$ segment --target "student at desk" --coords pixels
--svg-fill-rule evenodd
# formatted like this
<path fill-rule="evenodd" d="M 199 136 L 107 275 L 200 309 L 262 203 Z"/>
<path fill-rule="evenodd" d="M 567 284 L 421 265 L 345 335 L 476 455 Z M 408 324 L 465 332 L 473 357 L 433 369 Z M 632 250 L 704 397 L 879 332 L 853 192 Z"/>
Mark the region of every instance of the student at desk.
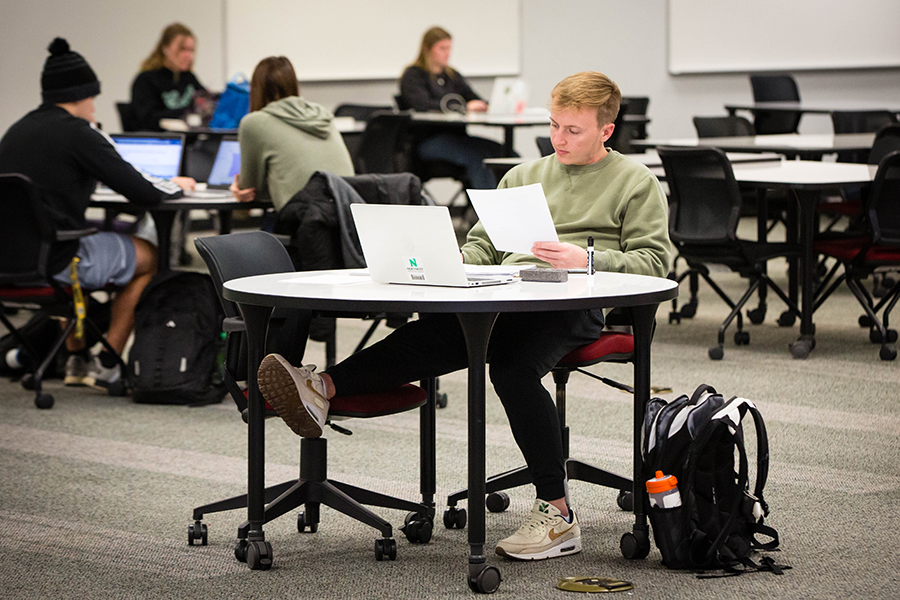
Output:
<path fill-rule="evenodd" d="M 472 89 L 463 76 L 448 64 L 453 43 L 450 34 L 440 27 L 431 27 L 423 36 L 418 56 L 413 64 L 406 68 L 400 80 L 400 98 L 403 109 L 410 108 L 417 111 L 443 111 L 465 109 L 461 111 L 485 112 L 488 106 Z M 496 187 L 496 180 L 491 170 L 484 166 L 483 159 L 503 156 L 503 149 L 500 144 L 483 138 L 468 136 L 464 126 L 440 127 L 429 127 L 418 132 L 415 151 L 422 161 L 443 160 L 466 168 L 466 174 L 473 189 L 488 189 Z"/>
<path fill-rule="evenodd" d="M 139 205 L 152 206 L 166 199 L 180 197 L 183 189 L 193 189 L 194 181 L 189 178 L 178 178 L 168 181 L 141 174 L 118 154 L 111 140 L 95 126 L 94 99 L 100 92 L 100 84 L 94 72 L 81 55 L 70 50 L 67 41 L 57 37 L 51 44 L 41 77 L 43 104 L 12 125 L 0 140 L 0 172 L 21 174 L 28 177 L 40 188 L 48 209 L 47 214 L 61 230 L 86 229 L 85 213 L 98 180 Z M 142 291 L 156 271 L 156 248 L 143 239 L 111 232 L 100 232 L 73 242 L 61 242 L 52 247 L 51 264 L 56 280 L 65 285 L 71 284 L 69 266 L 74 257 L 78 257 L 78 279 L 85 289 L 98 289 L 111 284 L 118 288 L 112 304 L 112 317 L 107 337 L 112 348 L 121 353 L 134 326 L 134 309 Z M 65 384 L 105 388 L 120 377 L 115 357 L 104 352 L 92 360 L 83 342 L 72 337 L 66 342 L 70 353 L 65 366 Z"/>
<path fill-rule="evenodd" d="M 321 105 L 308 101 L 301 97 L 295 72 L 291 63 L 285 56 L 264 58 L 255 68 L 250 85 L 250 113 L 241 119 L 239 127 L 239 139 L 241 154 L 241 169 L 231 187 L 232 194 L 240 202 L 250 202 L 258 196 L 270 198 L 276 210 L 280 210 L 296 193 L 305 187 L 313 173 L 321 171 L 341 176 L 353 176 L 354 170 L 349 152 L 333 121 L 333 114 Z"/>
<path fill-rule="evenodd" d="M 616 84 L 598 72 L 582 72 L 563 79 L 553 90 L 551 98 L 551 138 L 556 154 L 515 167 L 500 182 L 502 188 L 542 183 L 560 242 L 536 242 L 530 254 L 501 253 L 494 248 L 480 222 L 472 228 L 462 251 L 466 264 L 535 264 L 570 269 L 585 268 L 587 237 L 594 237 L 596 270 L 665 277 L 669 267 L 670 243 L 668 238 L 666 197 L 657 179 L 646 167 L 604 146 L 612 132 L 622 96 Z M 491 381 L 506 411 L 515 440 L 523 453 L 535 486 L 537 499 L 522 528 L 496 545 L 497 554 L 527 561 L 556 557 L 581 551 L 580 529 L 574 512 L 568 504 L 564 456 L 558 418 L 553 399 L 540 380 L 569 352 L 596 340 L 605 325 L 602 310 L 499 314 L 487 349 Z M 466 345 L 459 322 L 454 314 L 431 314 L 401 326 L 383 340 L 364 349 L 318 375 L 313 366 L 293 367 L 278 354 L 267 355 L 259 369 L 259 387 L 264 396 L 298 436 L 320 437 L 332 396 L 388 390 L 404 383 L 441 375 L 467 367 Z"/>
<path fill-rule="evenodd" d="M 191 70 L 193 66 L 196 44 L 194 35 L 190 29 L 181 23 L 173 23 L 165 28 L 153 51 L 141 64 L 140 71 L 132 85 L 132 98 L 131 102 L 139 130 L 150 131 L 161 131 L 159 120 L 165 118 L 181 119 L 186 111 L 193 107 L 195 93 L 207 91 Z"/>

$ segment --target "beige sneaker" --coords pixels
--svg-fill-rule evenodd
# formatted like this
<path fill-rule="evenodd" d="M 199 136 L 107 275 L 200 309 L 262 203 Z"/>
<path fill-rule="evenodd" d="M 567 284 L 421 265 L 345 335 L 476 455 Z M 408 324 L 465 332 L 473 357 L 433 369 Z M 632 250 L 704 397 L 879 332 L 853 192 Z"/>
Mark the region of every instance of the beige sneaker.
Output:
<path fill-rule="evenodd" d="M 300 368 L 294 367 L 279 354 L 270 354 L 263 359 L 258 371 L 258 385 L 263 396 L 292 430 L 300 436 L 308 438 L 316 438 L 321 436 L 325 425 L 330 404 L 325 397 L 324 385 L 319 375 L 314 372 L 315 366 L 309 365 Z"/>
<path fill-rule="evenodd" d="M 87 380 L 89 376 L 90 364 L 81 355 L 75 354 L 71 354 L 67 359 L 65 365 L 65 374 L 63 382 L 65 386 L 79 386 L 88 385 Z"/>
<path fill-rule="evenodd" d="M 548 502 L 537 499 L 530 514 L 523 525 L 512 535 L 499 542 L 495 550 L 498 555 L 521 560 L 539 560 L 563 556 L 580 552 L 582 548 L 579 527 L 575 513 L 569 509 L 573 520 L 569 524 L 561 515 L 558 509 Z"/>

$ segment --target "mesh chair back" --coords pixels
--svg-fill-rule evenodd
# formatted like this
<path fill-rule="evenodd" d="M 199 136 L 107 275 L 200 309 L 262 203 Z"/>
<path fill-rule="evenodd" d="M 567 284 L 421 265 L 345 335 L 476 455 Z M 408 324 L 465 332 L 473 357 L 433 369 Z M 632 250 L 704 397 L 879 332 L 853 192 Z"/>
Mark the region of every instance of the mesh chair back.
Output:
<path fill-rule="evenodd" d="M 879 164 L 883 158 L 893 151 L 900 150 L 900 123 L 892 123 L 881 128 L 877 133 L 871 150 L 868 159 L 868 163 L 875 165 Z"/>
<path fill-rule="evenodd" d="M 409 113 L 377 112 L 370 119 L 362 136 L 356 155 L 356 174 L 385 173 L 396 173 L 403 170 L 401 163 L 403 157 L 407 131 L 410 123 Z"/>
<path fill-rule="evenodd" d="M 48 263 L 51 246 L 55 240 L 55 229 L 49 220 L 37 189 L 29 178 L 20 174 L 0 174 L 0 213 L 4 216 L 0 222 L 0 284 L 32 283 L 46 279 Z"/>
<path fill-rule="evenodd" d="M 798 86 L 792 76 L 785 74 L 780 75 L 751 75 L 750 78 L 753 95 L 755 102 L 799 102 L 800 98 Z M 756 111 L 754 121 L 755 131 L 760 134 L 796 133 L 801 117 L 801 112 L 774 112 Z"/>
<path fill-rule="evenodd" d="M 693 117 L 693 123 L 699 138 L 705 138 L 744 136 L 750 136 L 755 135 L 755 130 L 751 122 L 744 117 L 733 115 L 726 116 L 704 117 Z"/>
<path fill-rule="evenodd" d="M 831 115 L 834 132 L 836 134 L 867 133 L 871 133 L 876 132 L 886 125 L 896 122 L 893 114 L 889 111 L 834 111 Z"/>
<path fill-rule="evenodd" d="M 626 114 L 637 115 L 646 115 L 648 110 L 649 102 L 649 97 L 622 97 L 622 108 Z"/>
<path fill-rule="evenodd" d="M 539 136 L 535 138 L 537 146 L 542 157 L 552 155 L 555 151 L 552 145 L 551 138 L 547 136 Z"/>
<path fill-rule="evenodd" d="M 741 208 L 741 195 L 730 164 L 724 152 L 715 148 L 673 148 L 659 147 L 658 152 L 663 164 L 671 197 L 669 230 L 671 239 L 677 243 L 721 244 L 736 241 L 736 230 Z"/>
<path fill-rule="evenodd" d="M 875 243 L 883 245 L 900 246 L 900 149 L 890 153 L 881 160 L 869 197 L 869 217 L 873 231 Z"/>
<path fill-rule="evenodd" d="M 334 114 L 337 117 L 351 117 L 359 121 L 369 121 L 374 114 L 378 112 L 391 112 L 394 107 L 387 105 L 372 105 L 350 104 L 341 104 L 335 109 Z"/>

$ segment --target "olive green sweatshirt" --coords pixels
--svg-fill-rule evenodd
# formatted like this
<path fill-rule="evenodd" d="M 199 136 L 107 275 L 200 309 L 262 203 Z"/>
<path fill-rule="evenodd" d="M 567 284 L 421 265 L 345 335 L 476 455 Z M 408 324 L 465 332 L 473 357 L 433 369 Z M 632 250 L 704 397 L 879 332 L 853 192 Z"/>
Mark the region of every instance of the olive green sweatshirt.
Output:
<path fill-rule="evenodd" d="M 594 236 L 595 268 L 599 271 L 611 271 L 664 277 L 668 273 L 671 246 L 668 235 L 667 200 L 658 180 L 645 166 L 612 150 L 595 164 L 574 166 L 559 164 L 555 154 L 518 166 L 508 172 L 497 187 L 507 188 L 541 183 L 559 239 L 586 249 L 588 236 Z M 527 264 L 548 265 L 531 255 L 499 252 L 492 245 L 482 224 L 478 222 L 471 230 L 462 251 L 467 264 Z"/>
<path fill-rule="evenodd" d="M 239 132 L 241 155 L 240 188 L 256 188 L 257 197 L 271 198 L 276 210 L 280 210 L 294 194 L 304 187 L 314 172 L 321 171 L 343 176 L 355 175 L 348 150 L 334 124 L 332 113 L 320 105 L 292 96 L 268 104 L 263 109 L 249 113 L 240 121 Z"/>

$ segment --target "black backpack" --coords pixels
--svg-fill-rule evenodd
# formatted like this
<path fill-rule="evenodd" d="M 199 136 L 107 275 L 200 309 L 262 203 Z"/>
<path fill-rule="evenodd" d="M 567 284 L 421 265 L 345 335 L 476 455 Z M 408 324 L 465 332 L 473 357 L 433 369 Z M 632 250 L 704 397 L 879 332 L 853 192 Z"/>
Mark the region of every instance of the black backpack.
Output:
<path fill-rule="evenodd" d="M 763 497 L 769 462 L 768 443 L 763 419 L 753 403 L 743 398 L 733 397 L 727 401 L 709 385 L 700 385 L 690 398 L 683 395 L 670 402 L 655 397 L 648 403 L 643 434 L 644 479 L 649 481 L 658 471 L 675 476 L 682 501 L 682 506 L 672 508 L 650 507 L 649 516 L 655 542 L 662 555 L 664 565 L 673 569 L 691 569 L 696 571 L 723 569 L 730 575 L 750 570 L 768 570 L 779 574 L 787 566 L 777 564 L 767 556 L 758 565 L 751 557 L 755 550 L 773 551 L 780 545 L 777 531 L 763 523 L 770 510 Z M 742 420 L 749 412 L 756 428 L 757 447 L 756 482 L 751 494 L 749 486 L 749 467 L 744 445 Z M 755 538 L 758 533 L 772 540 L 763 544 Z"/>
<path fill-rule="evenodd" d="M 225 392 L 219 369 L 222 361 L 224 345 L 221 334 L 224 315 L 211 279 L 207 274 L 189 272 L 167 271 L 156 275 L 144 290 L 135 310 L 134 342 L 129 354 L 128 366 L 133 399 L 138 403 L 202 405 L 222 401 Z"/>

